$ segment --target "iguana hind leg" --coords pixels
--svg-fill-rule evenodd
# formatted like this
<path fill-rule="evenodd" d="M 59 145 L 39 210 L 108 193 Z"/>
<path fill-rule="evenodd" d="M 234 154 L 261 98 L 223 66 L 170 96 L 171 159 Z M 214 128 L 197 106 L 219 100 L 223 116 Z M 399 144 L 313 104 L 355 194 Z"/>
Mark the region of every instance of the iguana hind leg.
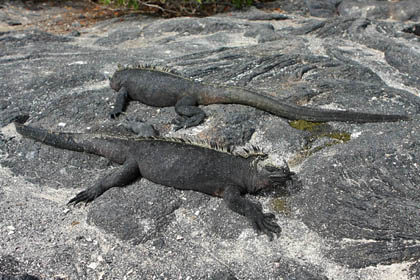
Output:
<path fill-rule="evenodd" d="M 206 116 L 203 110 L 197 107 L 197 102 L 195 98 L 191 96 L 183 96 L 175 105 L 175 111 L 182 118 L 175 120 L 176 125 L 175 130 L 182 128 L 186 128 L 198 125 L 204 120 Z"/>
<path fill-rule="evenodd" d="M 245 198 L 241 197 L 239 189 L 233 186 L 228 186 L 225 190 L 223 194 L 224 199 L 230 209 L 248 218 L 251 222 L 253 226 L 257 231 L 261 231 L 268 235 L 270 241 L 272 241 L 274 236 L 273 233 L 277 236 L 280 234 L 281 230 L 280 226 L 276 222 L 272 221 L 275 219 L 275 215 L 271 213 L 263 213 L 261 206 L 253 203 Z"/>
<path fill-rule="evenodd" d="M 93 186 L 83 191 L 78 194 L 67 203 L 76 205 L 81 202 L 89 203 L 101 195 L 108 190 L 113 187 L 123 187 L 127 185 L 137 179 L 141 177 L 137 162 L 132 159 L 128 159 L 124 164 L 115 171 L 109 174 Z"/>

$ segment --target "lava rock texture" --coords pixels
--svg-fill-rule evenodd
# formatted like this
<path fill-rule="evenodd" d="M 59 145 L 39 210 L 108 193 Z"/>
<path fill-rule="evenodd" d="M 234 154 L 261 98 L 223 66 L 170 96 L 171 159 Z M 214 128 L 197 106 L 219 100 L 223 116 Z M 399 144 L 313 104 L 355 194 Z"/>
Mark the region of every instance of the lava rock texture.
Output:
<path fill-rule="evenodd" d="M 331 1 L 276 1 L 241 11 L 204 18 L 182 18 L 162 19 L 137 15 L 107 20 L 63 34 L 23 27 L 28 14 L 18 14 L 26 9 L 20 1 L 1 4 L 0 16 L 8 25 L 0 25 L 0 239 L 0 279 L 420 279 L 420 67 L 419 6 L 417 0 L 387 1 Z M 59 131 L 112 133 L 132 135 L 132 130 L 165 136 L 187 137 L 238 145 L 259 145 L 278 165 L 286 160 L 300 180 L 301 188 L 295 194 L 251 197 L 266 209 L 275 212 L 283 233 L 271 243 L 264 235 L 257 235 L 244 218 L 230 211 L 220 199 L 194 192 L 177 190 L 141 180 L 123 189 L 110 190 L 88 206 L 69 207 L 65 204 L 74 195 L 92 184 L 115 166 L 106 160 L 95 156 L 52 148 L 18 136 L 9 122 L 20 113 L 29 113 L 31 125 Z M 317 124 L 296 124 L 253 108 L 240 105 L 213 105 L 202 107 L 209 117 L 198 127 L 173 131 L 174 108 L 156 108 L 133 102 L 124 115 L 115 120 L 108 118 L 115 96 L 107 81 L 120 64 L 132 65 L 137 63 L 169 67 L 188 77 L 205 82 L 245 87 L 277 99 L 304 106 L 394 114 L 409 114 L 413 120 L 395 123 L 354 124 L 331 122 L 317 129 Z M 133 129 L 135 120 L 149 129 Z M 127 119 L 133 126 L 127 130 Z M 48 8 L 38 11 L 45 14 Z"/>

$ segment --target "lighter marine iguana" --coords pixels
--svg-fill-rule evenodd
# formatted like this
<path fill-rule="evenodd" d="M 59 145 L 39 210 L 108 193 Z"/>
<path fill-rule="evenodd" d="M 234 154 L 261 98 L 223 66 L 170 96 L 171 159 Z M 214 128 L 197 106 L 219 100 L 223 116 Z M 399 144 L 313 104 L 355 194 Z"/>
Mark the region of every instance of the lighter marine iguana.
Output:
<path fill-rule="evenodd" d="M 391 122 L 410 119 L 404 115 L 391 115 L 364 113 L 360 112 L 317 109 L 293 105 L 285 102 L 272 99 L 242 88 L 207 84 L 188 79 L 174 73 L 167 69 L 147 66 L 137 66 L 132 68 L 124 68 L 116 71 L 110 79 L 110 87 L 118 92 L 114 106 L 110 116 L 114 118 L 121 114 L 130 100 L 140 101 L 145 104 L 158 107 L 174 106 L 176 113 L 180 116 L 176 123 L 175 129 L 186 128 L 200 124 L 206 116 L 203 110 L 197 107 L 198 105 L 221 104 L 243 104 L 292 120 L 303 120 L 316 122 L 335 121 L 343 121 L 364 123 L 369 122 Z"/>
<path fill-rule="evenodd" d="M 241 197 L 245 193 L 255 194 L 262 190 L 273 189 L 292 184 L 295 173 L 290 171 L 287 165 L 279 168 L 266 163 L 267 156 L 259 149 L 254 147 L 250 150 L 245 149 L 243 153 L 234 151 L 230 148 L 223 148 L 217 145 L 206 146 L 202 143 L 194 143 L 188 140 L 172 138 L 140 137 L 133 137 L 125 138 L 113 136 L 95 134 L 73 133 L 50 132 L 44 129 L 24 125 L 29 116 L 18 116 L 14 121 L 17 132 L 24 136 L 51 146 L 74 151 L 90 153 L 104 157 L 122 166 L 100 180 L 94 185 L 79 193 L 67 203 L 76 205 L 81 202 L 89 203 L 113 187 L 123 187 L 143 177 L 155 183 L 184 190 L 193 190 L 218 197 L 222 197 L 230 209 L 248 218 L 256 230 L 261 231 L 273 239 L 273 233 L 277 235 L 281 232 L 280 226 L 274 222 L 275 216 L 271 213 L 263 213 L 261 206 Z"/>

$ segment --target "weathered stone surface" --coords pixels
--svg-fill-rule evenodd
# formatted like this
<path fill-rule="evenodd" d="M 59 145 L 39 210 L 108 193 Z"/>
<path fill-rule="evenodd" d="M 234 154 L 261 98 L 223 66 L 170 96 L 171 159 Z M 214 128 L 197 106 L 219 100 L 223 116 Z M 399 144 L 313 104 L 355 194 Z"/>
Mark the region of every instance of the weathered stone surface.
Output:
<path fill-rule="evenodd" d="M 419 73 L 420 69 L 420 58 L 419 53 L 413 51 L 411 47 L 402 45 L 390 45 L 385 52 L 385 58 L 388 63 L 392 66 L 397 69 L 402 73 L 408 75 L 407 83 L 412 86 L 416 86 L 420 85 L 420 77 L 417 75 L 413 75 L 413 73 Z"/>
<path fill-rule="evenodd" d="M 123 190 L 111 190 L 97 206 L 95 210 L 90 212 L 88 216 L 88 222 L 101 228 L 108 232 L 112 233 L 122 240 L 131 240 L 133 244 L 143 243 L 163 235 L 167 230 L 168 223 L 174 219 L 174 211 L 180 208 L 181 202 L 173 189 L 167 188 L 160 186 L 154 186 L 152 183 L 148 182 L 141 186 L 135 185 Z M 144 188 L 141 198 L 137 194 L 139 188 Z M 114 201 L 121 201 L 115 205 Z"/>
<path fill-rule="evenodd" d="M 380 19 L 391 19 L 401 21 L 413 20 L 414 21 L 418 20 L 420 15 L 420 8 L 419 3 L 415 0 L 386 1 L 376 0 L 367 0 L 369 1 L 361 0 L 347 1 L 343 0 L 338 7 L 338 12 L 343 16 L 360 17 L 364 17 Z"/>
<path fill-rule="evenodd" d="M 310 0 L 306 0 L 305 2 L 309 10 L 311 16 L 318 17 L 325 17 L 323 18 L 332 17 L 338 15 L 337 6 L 343 1 L 341 0 L 330 0 L 322 1 Z"/>
<path fill-rule="evenodd" d="M 161 19 L 142 16 L 132 16 L 104 21 L 89 28 L 77 27 L 80 37 L 30 29 L 12 29 L 0 32 L 0 127 L 0 279 L 31 279 L 26 277 L 53 279 L 378 279 L 414 279 L 419 276 L 420 202 L 420 121 L 419 40 L 416 23 L 402 21 L 418 17 L 410 1 L 300 1 L 273 1 L 262 8 L 276 9 L 279 13 L 256 9 L 204 18 Z M 277 164 L 287 160 L 300 181 L 295 192 L 248 197 L 263 204 L 265 211 L 275 212 L 282 230 L 280 238 L 270 243 L 265 236 L 255 234 L 245 218 L 230 211 L 221 199 L 189 191 L 181 191 L 140 180 L 123 189 L 112 189 L 87 207 L 67 207 L 66 202 L 79 191 L 91 185 L 116 166 L 104 158 L 52 148 L 17 136 L 9 122 L 22 111 L 30 114 L 32 125 L 59 131 L 132 134 L 131 129 L 141 134 L 153 134 L 152 126 L 161 136 L 192 137 L 239 145 L 251 144 L 261 146 Z M 304 106 L 411 115 L 412 121 L 397 123 L 358 124 L 332 122 L 322 125 L 303 126 L 252 108 L 240 105 L 211 105 L 202 107 L 208 116 L 204 123 L 194 128 L 173 131 L 172 121 L 176 116 L 173 108 L 155 108 L 132 101 L 125 115 L 113 121 L 108 117 L 115 94 L 109 87 L 107 79 L 120 65 L 138 63 L 171 67 L 186 76 L 209 83 L 246 87 L 268 96 Z M 395 16 L 397 4 L 410 11 L 411 17 Z M 124 124 L 126 119 L 140 122 L 128 127 Z M 0 11 L 4 19 L 9 5 L 5 5 Z M 7 18 L 19 22 L 19 16 Z M 391 17 L 397 21 L 381 21 Z M 362 17 L 358 13 L 370 12 Z"/>
<path fill-rule="evenodd" d="M 306 178 L 312 183 L 303 182 L 304 188 L 310 184 L 310 190 L 302 191 L 296 198 L 295 202 L 299 212 L 299 217 L 304 220 L 306 225 L 317 230 L 322 235 L 336 240 L 347 239 L 353 239 L 355 244 L 348 242 L 334 249 L 342 262 L 352 267 L 365 267 L 373 265 L 396 263 L 409 260 L 418 259 L 419 247 L 413 242 L 419 238 L 419 199 L 417 187 L 420 183 L 418 172 L 419 149 L 410 149 L 418 146 L 419 129 L 410 125 L 404 126 L 397 130 L 386 129 L 380 132 L 376 131 L 375 127 L 364 131 L 361 135 L 343 145 L 337 145 L 330 149 L 328 157 L 309 159 L 303 163 L 301 175 L 307 172 L 312 174 Z M 343 153 L 341 149 L 352 149 L 351 155 Z M 328 174 L 327 179 L 323 174 Z M 368 259 L 362 258 L 369 255 Z"/>
<path fill-rule="evenodd" d="M 410 20 L 415 21 L 419 20 L 420 8 L 416 0 L 399 0 L 395 1 L 387 0 L 326 0 L 322 1 L 312 0 L 304 0 L 311 16 L 326 18 L 338 16 L 360 18 L 385 19 L 391 19 L 401 21 L 406 21 Z"/>
<path fill-rule="evenodd" d="M 410 266 L 409 271 L 409 276 L 413 278 L 414 279 L 418 279 L 420 276 L 420 262 L 418 261 L 415 262 L 415 263 Z"/>

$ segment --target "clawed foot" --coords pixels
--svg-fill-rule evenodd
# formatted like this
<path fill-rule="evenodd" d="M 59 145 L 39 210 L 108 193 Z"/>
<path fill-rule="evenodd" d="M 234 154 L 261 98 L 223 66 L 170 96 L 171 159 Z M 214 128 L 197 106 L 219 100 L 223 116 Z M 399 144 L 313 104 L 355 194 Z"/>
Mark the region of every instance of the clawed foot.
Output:
<path fill-rule="evenodd" d="M 260 231 L 267 235 L 268 235 L 270 241 L 272 241 L 274 237 L 274 233 L 278 238 L 281 232 L 281 228 L 277 223 L 273 221 L 275 219 L 275 215 L 271 213 L 267 213 L 255 218 L 254 221 L 254 228 L 258 231 Z"/>
<path fill-rule="evenodd" d="M 205 115 L 203 116 L 199 115 L 195 116 L 189 117 L 180 116 L 173 120 L 172 123 L 175 124 L 174 129 L 176 131 L 182 128 L 187 128 L 199 125 L 204 119 Z"/>
<path fill-rule="evenodd" d="M 173 119 L 172 124 L 174 124 L 174 131 L 178 131 L 179 129 L 187 127 L 186 126 L 187 118 L 186 118 L 182 116 L 178 116 L 177 118 Z"/>
<path fill-rule="evenodd" d="M 124 127 L 128 130 L 136 134 L 137 136 L 142 137 L 151 137 L 158 136 L 158 133 L 151 124 L 145 123 L 143 121 L 137 120 L 133 120 L 129 118 L 126 118 L 126 120 L 122 122 L 123 127 Z"/>
<path fill-rule="evenodd" d="M 110 118 L 113 119 L 117 118 L 120 114 L 121 116 L 122 111 L 118 110 L 115 110 L 110 113 Z"/>
<path fill-rule="evenodd" d="M 87 204 L 97 198 L 100 194 L 100 193 L 93 188 L 90 188 L 86 190 L 79 193 L 67 203 L 68 205 L 73 204 L 74 206 L 78 204 L 78 203 L 85 202 L 85 204 Z"/>

